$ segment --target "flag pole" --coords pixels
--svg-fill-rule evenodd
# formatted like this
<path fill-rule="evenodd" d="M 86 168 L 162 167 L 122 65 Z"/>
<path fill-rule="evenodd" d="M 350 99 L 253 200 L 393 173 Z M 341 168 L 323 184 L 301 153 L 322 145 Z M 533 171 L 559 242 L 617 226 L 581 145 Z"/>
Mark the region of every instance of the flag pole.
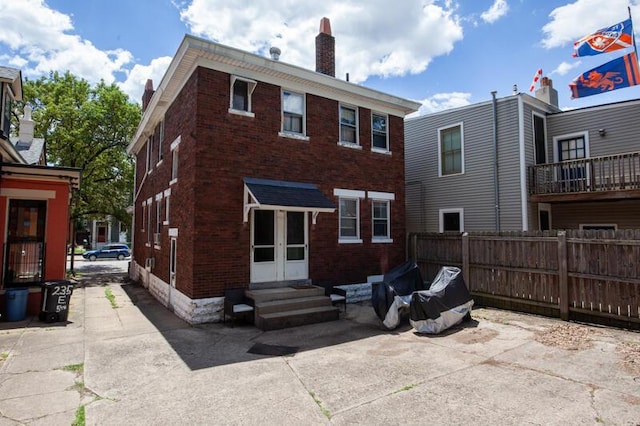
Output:
<path fill-rule="evenodd" d="M 632 35 L 631 33 L 633 43 L 634 51 L 636 58 L 638 57 L 636 41 L 635 40 L 635 32 L 633 29 L 633 24 L 632 22 L 631 9 L 629 5 L 628 8 L 629 19 L 632 25 Z"/>

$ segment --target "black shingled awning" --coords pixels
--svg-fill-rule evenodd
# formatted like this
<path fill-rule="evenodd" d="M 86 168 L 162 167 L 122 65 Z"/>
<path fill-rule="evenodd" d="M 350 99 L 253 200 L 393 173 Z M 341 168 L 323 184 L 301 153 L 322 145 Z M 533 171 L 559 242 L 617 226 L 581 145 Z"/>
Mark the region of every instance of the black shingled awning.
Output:
<path fill-rule="evenodd" d="M 276 210 L 299 211 L 310 211 L 314 213 L 314 222 L 318 213 L 323 212 L 335 212 L 335 204 L 324 196 L 317 186 L 313 184 L 287 181 L 281 181 L 243 177 L 245 188 L 245 203 L 244 220 L 248 222 L 248 213 L 251 208 L 256 208 Z"/>

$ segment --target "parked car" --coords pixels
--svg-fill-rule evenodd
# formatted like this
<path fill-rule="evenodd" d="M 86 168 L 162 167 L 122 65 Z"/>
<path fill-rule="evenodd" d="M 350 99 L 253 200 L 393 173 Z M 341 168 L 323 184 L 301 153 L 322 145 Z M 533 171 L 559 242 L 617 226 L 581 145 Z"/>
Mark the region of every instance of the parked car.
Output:
<path fill-rule="evenodd" d="M 87 251 L 83 255 L 84 258 L 89 260 L 94 261 L 99 258 L 115 258 L 119 260 L 122 260 L 130 256 L 130 252 L 129 247 L 125 244 L 110 244 L 106 245 L 99 249 Z"/>

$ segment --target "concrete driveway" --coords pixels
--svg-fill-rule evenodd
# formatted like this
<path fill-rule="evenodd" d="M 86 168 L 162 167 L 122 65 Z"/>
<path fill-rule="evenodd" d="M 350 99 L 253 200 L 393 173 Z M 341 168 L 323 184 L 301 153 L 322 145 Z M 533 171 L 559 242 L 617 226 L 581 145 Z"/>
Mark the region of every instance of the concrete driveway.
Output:
<path fill-rule="evenodd" d="M 438 336 L 418 336 L 407 324 L 392 332 L 383 330 L 370 305 L 350 305 L 339 321 L 275 331 L 263 332 L 249 325 L 231 327 L 222 323 L 191 327 L 171 314 L 138 285 L 85 278 L 72 296 L 69 324 L 46 325 L 32 318 L 19 323 L 0 323 L 0 424 L 70 425 L 83 408 L 87 425 L 242 424 L 312 425 L 319 424 L 430 424 L 640 425 L 640 333 L 568 323 L 538 317 L 488 309 L 473 310 L 474 321 Z"/>

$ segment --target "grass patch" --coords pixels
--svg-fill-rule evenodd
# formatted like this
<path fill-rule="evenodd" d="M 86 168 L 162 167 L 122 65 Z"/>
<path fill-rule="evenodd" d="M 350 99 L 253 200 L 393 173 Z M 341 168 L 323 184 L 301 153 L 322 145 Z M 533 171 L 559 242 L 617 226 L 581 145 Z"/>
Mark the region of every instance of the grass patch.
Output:
<path fill-rule="evenodd" d="M 418 385 L 416 384 L 410 384 L 412 385 L 408 385 L 392 393 L 397 393 L 401 392 L 408 391 L 416 387 Z"/>
<path fill-rule="evenodd" d="M 83 363 L 78 363 L 80 364 L 73 364 L 65 366 L 61 368 L 64 371 L 69 371 L 74 372 L 78 374 L 82 374 L 84 365 Z"/>
<path fill-rule="evenodd" d="M 6 360 L 9 356 L 9 352 L 7 351 L 2 351 L 0 354 L 0 360 L 2 361 Z"/>
<path fill-rule="evenodd" d="M 76 411 L 76 413 L 75 418 L 72 424 L 72 426 L 84 426 L 85 424 L 85 406 L 81 404 Z"/>
<path fill-rule="evenodd" d="M 118 306 L 115 300 L 115 297 L 112 292 L 111 288 L 107 287 L 105 290 L 105 295 L 111 304 L 112 308 L 114 309 L 118 308 Z"/>
<path fill-rule="evenodd" d="M 320 400 L 316 395 L 314 392 L 309 392 L 310 396 L 312 397 L 314 401 L 319 407 L 322 413 L 327 419 L 331 419 L 331 415 L 328 409 L 325 408 Z"/>

